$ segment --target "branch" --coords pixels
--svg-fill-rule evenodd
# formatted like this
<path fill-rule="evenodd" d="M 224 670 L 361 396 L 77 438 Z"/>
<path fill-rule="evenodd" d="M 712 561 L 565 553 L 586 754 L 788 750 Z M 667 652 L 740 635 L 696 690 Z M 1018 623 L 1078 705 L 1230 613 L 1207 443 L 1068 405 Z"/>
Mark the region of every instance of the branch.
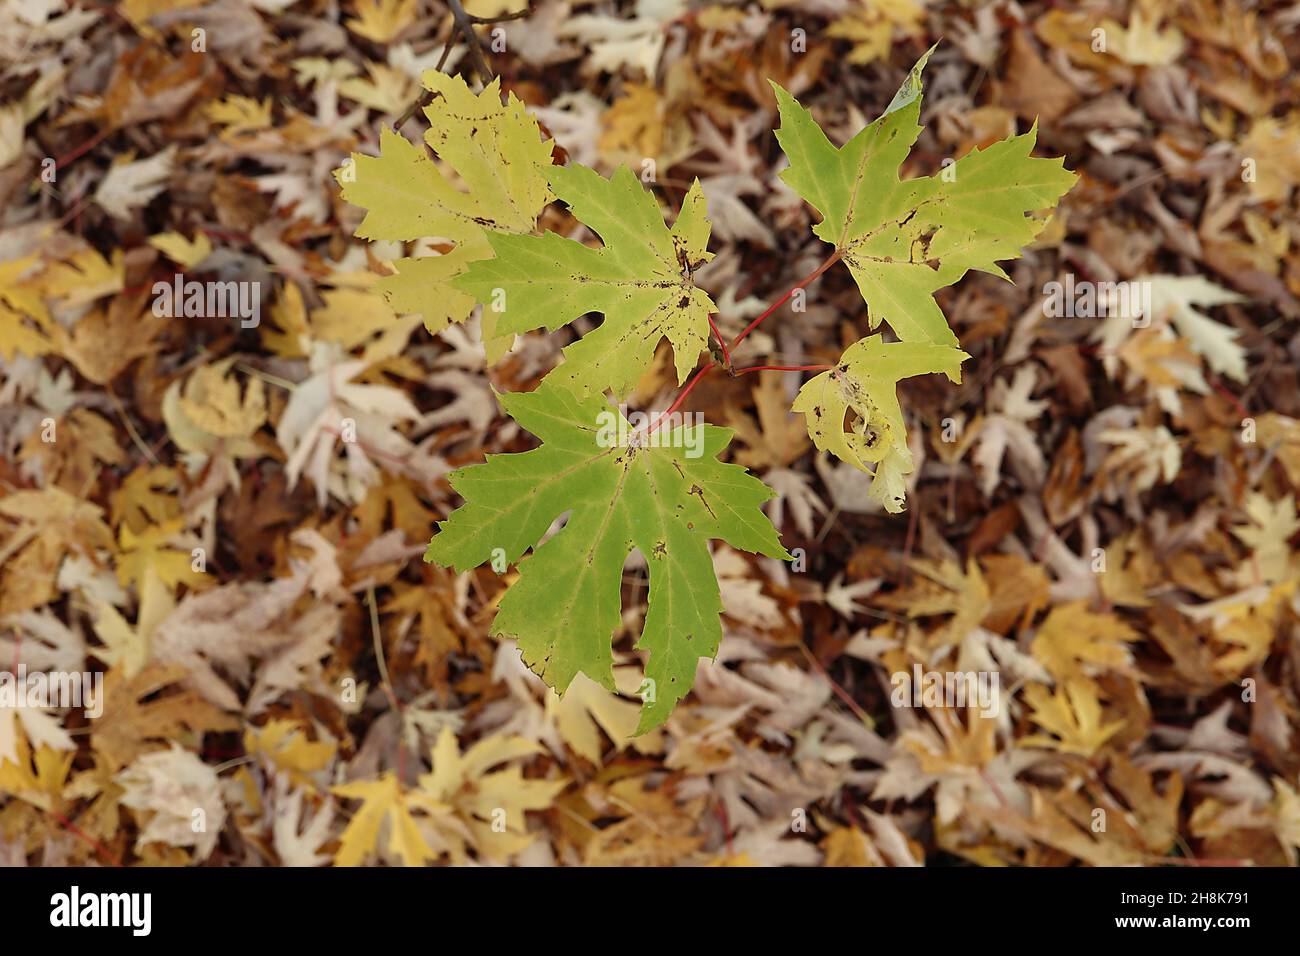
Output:
<path fill-rule="evenodd" d="M 490 82 L 494 75 L 488 66 L 485 57 L 481 39 L 473 29 L 474 20 L 465 10 L 460 0 L 446 0 L 457 27 L 465 38 L 467 45 L 471 62 L 481 83 L 485 85 Z"/>
<path fill-rule="evenodd" d="M 525 18 L 533 13 L 533 5 L 531 1 L 524 9 L 512 13 L 499 15 L 494 17 L 482 17 L 466 14 L 472 23 L 481 25 L 486 24 L 495 24 Z"/>
<path fill-rule="evenodd" d="M 532 0 L 525 9 L 495 17 L 481 17 L 469 14 L 464 8 L 460 0 L 446 0 L 453 19 L 453 27 L 448 36 L 437 66 L 438 71 L 442 69 L 450 52 L 455 35 L 459 32 L 465 40 L 474 70 L 484 86 L 495 77 L 487 63 L 481 38 L 473 29 L 474 25 L 494 24 L 522 19 L 534 13 Z M 420 110 L 433 102 L 433 92 L 426 92 L 403 112 L 393 125 L 393 130 L 398 130 Z"/>

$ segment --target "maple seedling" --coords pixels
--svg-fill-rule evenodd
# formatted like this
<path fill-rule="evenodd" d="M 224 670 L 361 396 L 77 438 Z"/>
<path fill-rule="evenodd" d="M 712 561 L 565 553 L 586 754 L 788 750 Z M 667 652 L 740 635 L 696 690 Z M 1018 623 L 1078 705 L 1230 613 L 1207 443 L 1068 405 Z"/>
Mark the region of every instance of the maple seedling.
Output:
<path fill-rule="evenodd" d="M 604 322 L 563 350 L 563 360 L 533 392 L 498 395 L 503 411 L 542 441 L 530 452 L 492 456 L 449 476 L 465 503 L 443 522 L 427 548 L 426 560 L 465 572 L 504 552 L 520 575 L 501 600 L 492 633 L 516 639 L 527 664 L 561 694 L 581 671 L 614 693 L 612 640 L 621 623 L 622 568 L 634 548 L 650 569 L 647 611 L 637 649 L 648 652 L 638 733 L 662 724 L 692 685 L 699 659 L 717 654 L 723 608 L 708 546 L 712 538 L 752 553 L 790 560 L 761 505 L 774 494 L 743 467 L 720 460 L 733 432 L 710 424 L 691 456 L 671 417 L 709 371 L 722 368 L 734 375 L 767 369 L 817 372 L 801 389 L 791 408 L 803 414 L 815 446 L 874 476 L 868 493 L 890 513 L 903 510 L 907 478 L 914 468 L 896 387 L 901 379 L 936 372 L 959 384 L 965 354 L 933 296 L 974 269 L 1007 278 L 997 261 L 1018 257 L 1047 222 L 1030 214 L 1052 209 L 1076 180 L 1060 160 L 1032 157 L 1037 128 L 965 154 L 936 176 L 900 179 L 899 172 L 921 130 L 922 73 L 931 50 L 919 59 L 884 113 L 841 147 L 834 147 L 807 109 L 774 83 L 781 124 L 776 135 L 790 162 L 782 178 L 822 216 L 812 232 L 831 247 L 826 260 L 727 343 L 714 323 L 715 303 L 695 282 L 695 271 L 711 259 L 706 199 L 698 180 L 690 188 L 670 229 L 652 192 L 625 166 L 607 178 L 581 165 L 554 166 L 551 143 L 512 94 L 503 104 L 496 81 L 476 95 L 458 78 L 426 72 L 428 147 L 459 174 L 461 189 L 419 147 L 386 130 L 379 158 L 356 155 L 341 182 L 344 198 L 368 209 L 357 235 L 400 242 L 433 237 L 453 244 L 444 255 L 400 259 L 381 286 L 397 310 L 422 313 L 431 332 L 463 320 L 480 304 L 488 361 L 500 359 L 517 334 L 560 327 L 588 313 L 600 312 Z M 848 347 L 835 365 L 733 367 L 734 350 L 781 304 L 842 262 L 866 301 L 869 329 L 887 324 L 897 342 L 877 332 Z M 680 393 L 669 409 L 620 444 L 599 440 L 610 402 L 631 393 L 665 338 L 672 347 Z M 551 232 L 534 234 L 539 213 L 556 198 L 601 240 L 598 248 Z M 542 542 L 555 520 L 567 512 L 565 527 Z M 668 440 L 644 440 L 663 425 Z"/>

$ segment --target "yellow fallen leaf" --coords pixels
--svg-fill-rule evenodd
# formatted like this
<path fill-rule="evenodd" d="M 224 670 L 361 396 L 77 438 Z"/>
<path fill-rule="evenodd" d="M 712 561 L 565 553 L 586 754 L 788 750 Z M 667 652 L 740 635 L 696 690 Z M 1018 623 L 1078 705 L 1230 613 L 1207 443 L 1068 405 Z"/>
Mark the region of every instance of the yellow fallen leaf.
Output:
<path fill-rule="evenodd" d="M 291 778 L 304 783 L 307 776 L 326 767 L 333 758 L 338 747 L 331 741 L 313 741 L 308 738 L 305 722 L 287 719 L 273 719 L 261 727 L 248 726 L 244 734 L 245 749 L 250 753 L 261 753 L 278 767 L 288 772 Z"/>
<path fill-rule="evenodd" d="M 1102 709 L 1096 684 L 1089 679 L 1074 679 L 1063 682 L 1053 693 L 1041 684 L 1028 684 L 1024 693 L 1026 702 L 1033 708 L 1031 719 L 1057 738 L 1035 735 L 1022 738 L 1017 742 L 1023 746 L 1043 746 L 1063 752 L 1090 757 L 1111 737 L 1125 726 L 1123 720 L 1102 724 Z"/>
<path fill-rule="evenodd" d="M 179 232 L 169 231 L 148 238 L 148 243 L 158 249 L 184 269 L 193 269 L 211 254 L 213 246 L 206 234 L 199 232 L 193 240 L 189 240 Z"/>
<path fill-rule="evenodd" d="M 221 134 L 221 139 L 228 140 L 236 138 L 240 133 L 271 127 L 271 101 L 269 97 L 263 99 L 260 103 L 253 98 L 237 95 L 228 95 L 224 99 L 208 104 L 204 109 L 205 116 L 215 123 L 225 127 Z"/>
<path fill-rule="evenodd" d="M 381 44 L 390 43 L 413 22 L 418 11 L 417 0 L 356 0 L 354 7 L 356 17 L 347 20 L 344 25 L 354 33 Z"/>
<path fill-rule="evenodd" d="M 1134 630 L 1113 614 L 1098 614 L 1088 611 L 1086 602 L 1081 600 L 1053 608 L 1030 645 L 1030 653 L 1058 680 L 1088 676 L 1099 670 L 1128 672 L 1132 670 L 1132 656 L 1127 646 L 1140 638 Z"/>
<path fill-rule="evenodd" d="M 1112 19 L 1106 19 L 1101 22 L 1101 28 L 1107 31 L 1107 51 L 1124 62 L 1133 65 L 1172 65 L 1182 54 L 1186 44 L 1182 34 L 1175 26 L 1160 30 L 1156 21 L 1147 19 L 1141 10 L 1134 9 L 1127 28 Z"/>
<path fill-rule="evenodd" d="M 412 795 L 403 791 L 395 774 L 389 770 L 375 780 L 363 780 L 331 787 L 331 792 L 341 797 L 363 801 L 361 808 L 354 814 L 340 837 L 340 846 L 334 858 L 335 866 L 355 866 L 360 864 L 377 848 L 383 825 L 388 824 L 388 850 L 400 858 L 405 866 L 418 866 L 437 859 L 437 853 L 427 844 L 411 811 L 412 806 L 419 807 L 424 802 L 420 794 Z"/>

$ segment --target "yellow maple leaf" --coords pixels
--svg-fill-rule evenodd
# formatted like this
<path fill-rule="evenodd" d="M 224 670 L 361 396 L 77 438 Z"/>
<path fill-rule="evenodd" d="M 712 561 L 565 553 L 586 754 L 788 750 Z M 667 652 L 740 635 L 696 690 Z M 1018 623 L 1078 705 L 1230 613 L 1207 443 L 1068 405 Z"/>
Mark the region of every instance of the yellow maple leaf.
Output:
<path fill-rule="evenodd" d="M 244 745 L 247 752 L 261 754 L 267 757 L 275 766 L 288 772 L 290 778 L 300 783 L 307 782 L 309 775 L 325 768 L 333 758 L 338 747 L 331 741 L 313 741 L 308 738 L 306 722 L 287 719 L 272 719 L 261 727 L 247 726 L 244 735 Z"/>
<path fill-rule="evenodd" d="M 1263 493 L 1253 492 L 1247 496 L 1244 510 L 1249 520 L 1245 523 L 1232 526 L 1232 533 L 1252 550 L 1253 554 L 1237 571 L 1238 585 L 1248 587 L 1260 583 L 1274 585 L 1293 578 L 1296 574 L 1289 540 L 1300 530 L 1300 521 L 1297 517 L 1294 496 L 1289 495 L 1272 503 Z"/>
<path fill-rule="evenodd" d="M 1033 709 L 1032 720 L 1055 737 L 1033 735 L 1022 738 L 1017 742 L 1022 746 L 1041 746 L 1090 758 L 1107 740 L 1124 727 L 1124 720 L 1102 723 L 1103 710 L 1099 699 L 1097 685 L 1089 679 L 1078 678 L 1065 681 L 1052 692 L 1044 685 L 1035 683 L 1027 685 L 1024 693 L 1025 699 Z"/>
<path fill-rule="evenodd" d="M 39 606 L 53 600 L 56 595 L 56 576 L 65 556 L 76 552 L 94 562 L 96 549 L 112 551 L 113 535 L 104 521 L 102 509 L 55 486 L 40 490 L 19 490 L 0 499 L 0 515 L 17 524 L 11 531 L 7 529 L 0 547 L 0 617 Z"/>
<path fill-rule="evenodd" d="M 399 318 L 385 299 L 372 287 L 377 276 L 366 273 L 351 277 L 334 276 L 335 283 L 356 282 L 352 287 L 345 286 L 322 292 L 322 307 L 311 312 L 309 325 L 312 338 L 339 343 L 346 351 L 365 345 L 362 358 L 369 362 L 376 362 L 399 355 L 420 323 L 418 315 L 410 315 Z"/>
<path fill-rule="evenodd" d="M 239 95 L 228 95 L 221 100 L 207 104 L 204 108 L 204 115 L 215 123 L 225 127 L 220 135 L 223 140 L 232 140 L 243 132 L 254 131 L 270 127 L 272 122 L 271 113 L 271 101 L 269 97 L 264 98 L 260 103 L 253 98 Z"/>
<path fill-rule="evenodd" d="M 259 380 L 252 379 L 241 397 L 239 385 L 226 374 L 234 361 L 233 357 L 196 370 L 183 384 L 179 381 L 172 382 L 163 397 L 162 412 L 170 436 L 175 444 L 185 452 L 210 456 L 222 451 L 233 458 L 258 456 L 264 453 L 252 436 L 265 420 L 266 409 L 263 389 Z"/>
<path fill-rule="evenodd" d="M 656 730 L 638 737 L 635 733 L 639 720 L 640 702 L 615 695 L 584 675 L 579 673 L 562 698 L 551 688 L 547 688 L 546 713 L 554 722 L 564 740 L 574 751 L 598 766 L 602 763 L 602 742 L 599 730 L 603 729 L 618 751 L 631 746 L 638 752 L 646 754 L 659 753 L 663 748 L 662 731 Z M 621 692 L 631 695 L 636 693 L 642 680 L 640 667 L 621 667 L 614 670 L 615 681 Z"/>
<path fill-rule="evenodd" d="M 164 465 L 140 465 L 129 473 L 110 497 L 110 519 L 115 528 L 124 524 L 137 534 L 149 526 L 161 523 L 180 516 L 180 506 L 177 494 L 179 478 L 175 469 Z"/>
<path fill-rule="evenodd" d="M 152 526 L 137 534 L 124 524 L 119 530 L 120 551 L 116 567 L 119 582 L 125 586 L 134 583 L 142 587 L 145 575 L 152 570 L 172 591 L 182 583 L 194 588 L 202 588 L 215 583 L 205 572 L 195 569 L 192 549 L 179 549 L 172 542 L 185 532 L 185 518 L 177 518 L 156 526 Z"/>
<path fill-rule="evenodd" d="M 1113 614 L 1098 614 L 1090 612 L 1085 601 L 1075 601 L 1052 609 L 1030 645 L 1030 652 L 1056 680 L 1091 676 L 1098 671 L 1113 671 L 1130 672 L 1132 668 L 1132 657 L 1126 645 L 1139 639 L 1138 633 Z"/>
<path fill-rule="evenodd" d="M 601 118 L 603 131 L 597 143 L 601 156 L 612 166 L 624 164 L 641 171 L 645 159 L 654 160 L 659 173 L 666 171 L 697 149 L 684 112 L 672 98 L 660 95 L 653 85 L 632 83 L 626 85 L 624 95 L 614 102 Z"/>
<path fill-rule="evenodd" d="M 866 835 L 855 826 L 839 826 L 832 830 L 822 841 L 821 846 L 826 855 L 824 863 L 825 867 L 865 867 L 878 865 L 874 858 L 875 852 Z"/>
<path fill-rule="evenodd" d="M 157 627 L 175 608 L 175 602 L 170 591 L 154 568 L 148 565 L 138 586 L 139 603 L 135 626 L 131 626 L 113 604 L 106 601 L 94 602 L 94 630 L 104 648 L 91 647 L 87 651 L 111 667 L 118 668 L 128 679 L 136 676 L 150 660 L 152 636 Z"/>
<path fill-rule="evenodd" d="M 206 433 L 221 439 L 247 439 L 265 422 L 267 412 L 262 382 L 255 378 L 250 379 L 242 395 L 238 381 L 226 375 L 233 360 L 227 359 L 209 366 L 200 367 L 191 376 L 179 400 L 179 406 L 189 421 Z"/>
<path fill-rule="evenodd" d="M 1238 148 L 1238 153 L 1250 162 L 1246 169 L 1253 174 L 1246 178 L 1248 189 L 1256 201 L 1285 203 L 1300 178 L 1300 111 L 1296 111 L 1281 119 L 1269 116 L 1256 118 Z"/>
<path fill-rule="evenodd" d="M 524 811 L 546 809 L 568 781 L 525 779 L 518 764 L 500 770 L 493 767 L 541 752 L 538 744 L 516 736 L 493 736 L 481 740 L 462 755 L 454 731 L 444 726 L 431 753 L 432 770 L 420 776 L 418 789 L 406 792 L 390 770 L 377 779 L 333 786 L 333 794 L 364 801 L 340 839 L 335 865 L 357 865 L 377 849 L 384 825 L 388 827 L 387 851 L 413 867 L 448 855 L 453 863 L 465 863 L 470 847 L 489 858 L 501 861 L 533 842 L 524 825 Z"/>
<path fill-rule="evenodd" d="M 16 761 L 0 760 L 0 793 L 8 793 L 44 810 L 51 811 L 60 797 L 73 761 L 76 755 L 75 751 L 57 751 L 47 746 L 41 746 L 33 755 L 23 733 L 19 733 L 16 738 Z"/>
<path fill-rule="evenodd" d="M 43 284 L 39 275 L 43 267 L 39 255 L 34 254 L 0 263 L 0 355 L 10 361 L 19 353 L 34 357 L 48 353 L 51 349 L 50 333 L 53 327 L 42 297 Z"/>
<path fill-rule="evenodd" d="M 411 811 L 426 804 L 422 795 L 404 792 L 394 772 L 386 771 L 378 779 L 357 781 L 332 787 L 330 792 L 345 798 L 363 801 L 361 807 L 352 817 L 339 839 L 340 845 L 334 859 L 335 866 L 355 866 L 360 864 L 377 848 L 383 826 L 388 825 L 388 851 L 398 857 L 406 866 L 421 866 L 427 861 L 435 861 L 438 855 L 426 842 Z"/>
<path fill-rule="evenodd" d="M 347 20 L 344 25 L 352 32 L 378 43 L 385 44 L 390 43 L 414 21 L 418 11 L 418 0 L 356 0 L 354 7 L 356 16 Z"/>
<path fill-rule="evenodd" d="M 364 499 L 352 512 L 358 524 L 356 535 L 362 541 L 374 540 L 390 528 L 402 530 L 407 541 L 416 542 L 426 540 L 430 535 L 437 515 L 422 503 L 422 492 L 407 478 L 385 474 L 381 482 L 369 488 Z M 435 565 L 426 565 L 425 572 L 441 572 Z M 446 584 L 440 590 L 450 594 L 450 585 Z M 402 596 L 400 588 L 394 590 L 399 600 Z M 414 598 L 407 598 L 412 603 L 417 603 Z"/>
<path fill-rule="evenodd" d="M 568 782 L 563 778 L 551 780 L 525 779 L 518 764 L 493 771 L 498 765 L 542 752 L 540 746 L 521 737 L 492 736 L 479 741 L 461 755 L 455 735 L 450 728 L 444 727 L 432 751 L 432 770 L 419 778 L 421 793 L 441 810 L 439 829 L 454 862 L 465 859 L 465 843 L 461 835 L 467 833 L 477 849 L 491 859 L 503 859 L 523 849 L 533 841 L 525 826 L 525 811 L 546 809 Z"/>
<path fill-rule="evenodd" d="M 1214 668 L 1226 678 L 1234 679 L 1266 658 L 1277 636 L 1281 616 L 1300 583 L 1300 579 L 1293 579 L 1273 585 L 1258 585 L 1217 600 L 1198 605 L 1182 604 L 1178 608 L 1191 619 L 1211 622 L 1214 637 L 1233 648 L 1215 659 Z"/>
<path fill-rule="evenodd" d="M 52 263 L 42 276 L 41 289 L 47 297 L 59 300 L 67 307 L 86 305 L 106 296 L 122 291 L 125 286 L 125 259 L 123 250 L 114 250 L 107 260 L 95 248 L 85 247 L 65 261 Z"/>
<path fill-rule="evenodd" d="M 848 57 L 850 63 L 860 65 L 867 64 L 887 57 L 896 34 L 915 35 L 919 30 L 925 14 L 923 7 L 914 0 L 863 0 L 860 7 L 832 21 L 827 31 L 829 37 L 850 40 L 854 45 Z"/>
<path fill-rule="evenodd" d="M 449 280 L 464 272 L 469 263 L 492 255 L 487 229 L 522 234 L 531 232 L 542 209 L 553 197 L 545 174 L 552 161 L 553 142 L 543 138 L 536 120 L 512 93 L 503 104 L 499 80 L 475 94 L 462 79 L 431 70 L 422 74 L 421 83 L 435 98 L 424 112 L 430 124 L 424 139 L 440 161 L 431 160 L 425 150 L 391 130 L 381 130 L 378 158 L 356 153 L 335 173 L 345 200 L 368 210 L 355 234 L 367 239 L 392 241 L 439 240 L 438 255 L 427 254 L 431 248 L 392 262 L 397 273 L 382 279 L 378 286 L 398 313 L 422 313 L 428 328 L 435 332 L 467 318 L 474 305 L 473 297 L 452 287 Z M 492 354 L 502 352 L 514 338 L 495 335 L 496 312 L 484 309 L 484 337 Z"/>
<path fill-rule="evenodd" d="M 1174 26 L 1160 31 L 1157 21 L 1150 19 L 1139 9 L 1134 9 L 1127 28 L 1112 19 L 1101 20 L 1101 28 L 1107 31 L 1107 51 L 1129 65 L 1167 65 L 1173 63 L 1182 55 L 1185 45 L 1183 34 Z"/>
<path fill-rule="evenodd" d="M 338 87 L 340 95 L 386 115 L 400 114 L 419 94 L 417 83 L 405 72 L 382 63 L 366 62 L 368 78 L 351 77 L 340 82 Z"/>
<path fill-rule="evenodd" d="M 105 307 L 97 306 L 79 319 L 71 332 L 58 325 L 54 327 L 53 339 L 57 352 L 74 364 L 79 372 L 96 385 L 108 385 L 124 371 L 134 360 L 157 350 L 156 339 L 169 321 L 165 316 L 157 316 L 143 306 L 143 296 L 115 296 Z"/>
<path fill-rule="evenodd" d="M 148 239 L 149 244 L 161 251 L 184 269 L 193 269 L 211 254 L 213 247 L 211 241 L 206 234 L 199 232 L 192 241 L 177 231 L 168 231 L 153 236 Z"/>
<path fill-rule="evenodd" d="M 310 329 L 307 319 L 307 313 L 300 288 L 294 282 L 286 282 L 271 307 L 268 322 L 261 323 L 259 330 L 263 345 L 273 354 L 287 358 L 304 358 L 309 352 Z"/>

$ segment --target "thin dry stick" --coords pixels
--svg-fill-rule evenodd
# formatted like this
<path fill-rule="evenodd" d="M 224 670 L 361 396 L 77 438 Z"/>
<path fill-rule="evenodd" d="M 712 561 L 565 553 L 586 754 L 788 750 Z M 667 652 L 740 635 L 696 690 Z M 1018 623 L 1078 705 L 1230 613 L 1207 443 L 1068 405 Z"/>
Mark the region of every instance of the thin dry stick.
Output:
<path fill-rule="evenodd" d="M 378 612 L 375 598 L 374 585 L 367 586 L 367 598 L 374 648 L 382 686 L 400 720 L 403 713 L 403 704 L 397 696 L 390 679 L 383 646 Z M 406 749 L 404 741 L 405 727 L 399 724 L 397 743 L 398 749 L 398 758 L 397 777 L 399 784 L 404 783 L 406 764 Z"/>
<path fill-rule="evenodd" d="M 834 680 L 826 669 L 816 657 L 800 634 L 799 643 L 800 649 L 809 662 L 829 684 L 833 693 L 843 701 L 865 726 L 874 727 L 876 722 L 853 698 L 849 693 Z"/>
<path fill-rule="evenodd" d="M 129 417 L 123 405 L 110 384 L 106 389 L 118 415 L 133 441 L 136 445 L 154 465 L 159 464 L 159 459 L 153 451 L 145 442 L 143 438 Z"/>
<path fill-rule="evenodd" d="M 459 33 L 464 37 L 472 64 L 481 83 L 486 86 L 495 76 L 487 63 L 481 39 L 473 29 L 473 25 L 490 25 L 517 20 L 531 15 L 533 8 L 531 3 L 522 10 L 494 17 L 480 17 L 468 13 L 459 0 L 446 0 L 453 18 L 453 24 L 437 66 L 438 71 L 442 69 L 450 52 L 455 35 Z M 432 102 L 434 94 L 430 91 L 425 93 L 405 110 L 393 125 L 393 129 L 399 129 L 420 110 Z"/>
<path fill-rule="evenodd" d="M 85 833 L 68 818 L 54 809 L 41 809 L 70 833 L 90 846 L 106 865 L 120 868 L 123 864 L 111 854 L 108 850 L 100 841 Z"/>

